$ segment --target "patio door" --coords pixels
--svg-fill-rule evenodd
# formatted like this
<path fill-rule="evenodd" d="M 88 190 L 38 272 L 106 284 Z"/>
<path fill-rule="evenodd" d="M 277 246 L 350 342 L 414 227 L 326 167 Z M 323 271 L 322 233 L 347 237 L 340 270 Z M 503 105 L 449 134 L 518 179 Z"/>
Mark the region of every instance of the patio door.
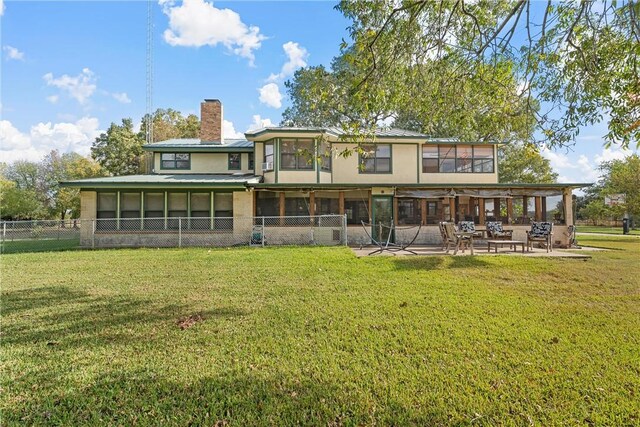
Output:
<path fill-rule="evenodd" d="M 392 231 L 393 217 L 393 196 L 372 196 L 372 237 L 377 241 L 386 242 L 389 235 Z M 389 241 L 394 242 L 395 237 L 392 233 Z"/>

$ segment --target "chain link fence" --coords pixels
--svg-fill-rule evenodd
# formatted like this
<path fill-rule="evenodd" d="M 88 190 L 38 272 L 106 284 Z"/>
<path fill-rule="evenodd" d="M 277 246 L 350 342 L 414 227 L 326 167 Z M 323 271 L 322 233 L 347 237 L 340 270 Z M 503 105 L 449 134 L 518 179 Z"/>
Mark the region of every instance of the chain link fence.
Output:
<path fill-rule="evenodd" d="M 93 220 L 57 221 L 18 221 L 2 223 L 2 253 L 45 251 L 78 248 L 157 247 L 210 247 L 300 245 L 347 245 L 346 217 L 342 215 L 322 215 L 318 216 L 255 217 L 221 217 L 215 218 L 201 217 L 105 218 Z"/>
<path fill-rule="evenodd" d="M 30 221 L 5 221 L 1 222 L 1 229 L 0 252 L 5 253 L 28 252 L 33 252 L 79 248 L 80 242 L 82 221 L 78 220 L 32 220 Z"/>

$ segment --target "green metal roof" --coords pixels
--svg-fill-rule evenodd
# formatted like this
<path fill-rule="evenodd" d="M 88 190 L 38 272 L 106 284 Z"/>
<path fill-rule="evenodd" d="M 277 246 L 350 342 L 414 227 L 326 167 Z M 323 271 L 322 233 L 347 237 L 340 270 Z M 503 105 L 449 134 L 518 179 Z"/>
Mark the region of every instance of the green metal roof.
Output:
<path fill-rule="evenodd" d="M 482 188 L 520 188 L 524 189 L 529 188 L 543 189 L 548 188 L 579 188 L 591 186 L 594 183 L 537 183 L 533 184 L 529 183 L 489 183 L 485 184 L 463 183 L 445 183 L 437 184 L 415 183 L 401 184 L 403 183 L 359 183 L 361 184 L 349 183 L 344 184 L 336 183 L 326 183 L 322 184 L 314 183 L 308 183 L 304 184 L 300 183 L 291 184 L 283 183 L 266 183 L 263 182 L 255 184 L 248 184 L 249 187 L 260 189 L 274 188 L 311 189 L 318 189 L 327 188 L 327 189 L 385 187 L 401 188 L 450 189 L 463 188 L 467 189 Z"/>
<path fill-rule="evenodd" d="M 173 139 L 144 145 L 143 149 L 147 151 L 162 152 L 218 152 L 222 153 L 237 152 L 253 152 L 254 146 L 253 142 L 242 139 L 227 139 L 222 143 L 214 141 L 202 141 L 199 139 L 186 138 L 182 139 Z"/>
<path fill-rule="evenodd" d="M 170 175 L 150 174 L 148 175 L 136 175 L 96 178 L 78 180 L 61 182 L 61 186 L 66 187 L 87 188 L 160 188 L 227 187 L 246 188 L 247 185 L 260 183 L 262 177 L 249 174 L 174 174 Z"/>
<path fill-rule="evenodd" d="M 277 127 L 266 127 L 246 132 L 245 136 L 249 137 L 251 136 L 255 137 L 269 132 L 288 133 L 315 133 L 319 134 L 323 133 L 332 135 L 338 137 L 342 137 L 351 136 L 342 129 L 338 127 Z M 382 138 L 428 138 L 428 135 L 413 131 L 395 128 L 391 128 L 387 129 L 383 128 L 379 128 L 374 131 L 374 136 Z"/>

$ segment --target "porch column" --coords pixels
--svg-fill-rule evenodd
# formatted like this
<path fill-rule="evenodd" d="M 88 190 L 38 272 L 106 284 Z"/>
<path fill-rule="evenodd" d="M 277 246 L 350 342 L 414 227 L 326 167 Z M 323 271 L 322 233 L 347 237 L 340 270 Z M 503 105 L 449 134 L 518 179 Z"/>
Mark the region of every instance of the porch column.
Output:
<path fill-rule="evenodd" d="M 397 197 L 393 197 L 393 220 L 395 225 L 398 225 L 398 201 Z"/>
<path fill-rule="evenodd" d="M 507 222 L 508 224 L 512 224 L 513 222 L 513 199 L 511 198 L 507 198 Z"/>
<path fill-rule="evenodd" d="M 345 211 L 345 206 L 344 191 L 339 191 L 339 213 L 340 215 L 344 215 Z"/>
<path fill-rule="evenodd" d="M 309 194 L 309 215 L 311 216 L 315 216 L 315 193 L 314 191 L 310 191 Z"/>
<path fill-rule="evenodd" d="M 285 207 L 285 194 L 282 190 L 279 194 L 279 206 L 280 226 L 284 226 Z"/>
<path fill-rule="evenodd" d="M 493 215 L 496 221 L 500 220 L 501 215 L 500 204 L 500 198 L 494 198 L 494 215 Z"/>
<path fill-rule="evenodd" d="M 572 190 L 569 188 L 563 190 L 563 202 L 565 214 L 565 225 L 574 225 L 573 218 L 573 209 Z"/>
<path fill-rule="evenodd" d="M 451 221 L 455 222 L 456 216 L 457 216 L 456 209 L 455 197 L 449 197 L 450 215 L 449 221 Z"/>
<path fill-rule="evenodd" d="M 371 190 L 369 190 L 368 199 L 368 209 L 369 219 L 369 223 L 372 223 L 372 194 Z"/>
<path fill-rule="evenodd" d="M 421 207 L 421 223 L 424 227 L 427 223 L 427 200 L 423 198 L 424 199 L 420 199 Z"/>
<path fill-rule="evenodd" d="M 526 224 L 525 218 L 528 218 L 528 206 L 529 198 L 528 196 L 524 196 L 522 197 L 523 203 L 522 222 L 522 224 Z"/>
<path fill-rule="evenodd" d="M 535 220 L 537 221 L 541 221 L 542 219 L 542 204 L 541 197 L 539 196 L 535 196 Z"/>
<path fill-rule="evenodd" d="M 478 200 L 479 214 L 479 224 L 484 226 L 485 222 L 485 199 L 483 198 L 479 198 Z"/>

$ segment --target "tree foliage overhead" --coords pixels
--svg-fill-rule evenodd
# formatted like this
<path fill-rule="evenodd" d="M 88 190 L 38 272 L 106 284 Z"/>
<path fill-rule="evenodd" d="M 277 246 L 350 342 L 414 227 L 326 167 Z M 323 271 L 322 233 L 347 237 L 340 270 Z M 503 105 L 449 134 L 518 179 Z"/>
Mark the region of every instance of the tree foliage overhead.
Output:
<path fill-rule="evenodd" d="M 620 143 L 624 146 L 640 142 L 640 5 L 635 0 L 538 2 L 531 0 L 475 1 L 455 0 L 343 1 L 337 7 L 353 24 L 349 27 L 352 43 L 343 42 L 341 60 L 347 63 L 348 73 L 337 80 L 347 88 L 337 92 L 340 103 L 353 102 L 364 120 L 374 121 L 378 115 L 397 111 L 399 105 L 408 106 L 410 117 L 429 131 L 438 121 L 430 117 L 445 106 L 446 114 L 460 114 L 453 122 L 461 122 L 463 133 L 475 131 L 480 137 L 502 138 L 501 126 L 492 134 L 483 128 L 482 120 L 490 121 L 511 116 L 525 120 L 533 119 L 545 145 L 568 145 L 573 143 L 580 127 L 608 119 L 609 133 L 605 136 L 608 143 Z M 496 104 L 482 102 L 484 92 L 494 94 Z M 454 106 L 457 100 L 459 110 L 469 113 L 457 112 Z M 505 104 L 512 104 L 510 112 Z"/>
<path fill-rule="evenodd" d="M 558 174 L 554 172 L 549 160 L 542 156 L 538 147 L 533 144 L 514 143 L 500 147 L 498 152 L 499 172 L 499 181 L 502 183 L 553 183 L 557 182 Z"/>

